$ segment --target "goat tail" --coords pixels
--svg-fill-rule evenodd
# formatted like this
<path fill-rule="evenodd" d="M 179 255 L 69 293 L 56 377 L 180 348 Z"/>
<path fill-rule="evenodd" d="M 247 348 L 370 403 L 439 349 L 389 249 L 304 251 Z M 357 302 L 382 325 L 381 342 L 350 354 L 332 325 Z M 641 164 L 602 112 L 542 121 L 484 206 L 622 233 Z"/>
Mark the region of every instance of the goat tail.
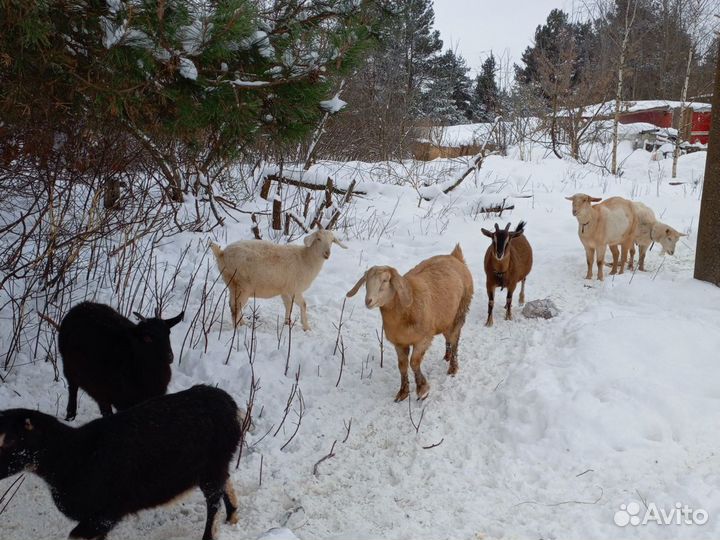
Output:
<path fill-rule="evenodd" d="M 466 264 L 462 250 L 459 243 L 458 243 L 453 250 L 450 255 L 455 258 L 457 259 L 464 264 Z"/>
<path fill-rule="evenodd" d="M 223 255 L 223 251 L 217 243 L 211 242 L 209 246 L 215 257 L 219 264 L 222 260 Z"/>
<path fill-rule="evenodd" d="M 517 226 L 515 232 L 521 234 L 525 232 L 526 221 L 520 221 Z"/>

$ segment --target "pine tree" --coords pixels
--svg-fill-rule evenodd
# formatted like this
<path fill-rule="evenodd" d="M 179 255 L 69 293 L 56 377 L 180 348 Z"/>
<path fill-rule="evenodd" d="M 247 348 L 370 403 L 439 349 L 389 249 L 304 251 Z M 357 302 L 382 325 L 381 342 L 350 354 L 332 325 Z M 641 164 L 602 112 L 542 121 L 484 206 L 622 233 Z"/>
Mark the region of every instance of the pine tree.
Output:
<path fill-rule="evenodd" d="M 423 95 L 420 105 L 420 114 L 443 124 L 466 123 L 473 118 L 473 106 L 472 83 L 468 76 L 469 70 L 462 55 L 456 55 L 452 50 L 448 50 L 441 56 L 436 59 L 431 81 Z"/>
<path fill-rule="evenodd" d="M 0 145 L 19 145 L 25 153 L 41 156 L 53 151 L 59 136 L 93 145 L 100 139 L 136 141 L 162 171 L 176 200 L 192 181 L 183 173 L 181 160 L 202 175 L 213 165 L 238 156 L 239 149 L 264 135 L 277 140 L 296 140 L 309 130 L 322 112 L 317 104 L 327 97 L 331 75 L 349 69 L 362 51 L 371 23 L 366 16 L 366 2 L 339 0 L 299 4 L 293 0 L 277 0 L 267 7 L 255 0 L 212 0 L 193 2 L 182 0 L 130 0 L 75 2 L 23 2 L 3 0 L 0 18 L 0 116 L 4 121 Z"/>
<path fill-rule="evenodd" d="M 474 112 L 479 121 L 486 122 L 493 121 L 500 112 L 500 93 L 496 81 L 497 65 L 493 53 L 484 61 L 481 67 L 481 72 L 477 76 L 475 81 L 474 96 Z"/>

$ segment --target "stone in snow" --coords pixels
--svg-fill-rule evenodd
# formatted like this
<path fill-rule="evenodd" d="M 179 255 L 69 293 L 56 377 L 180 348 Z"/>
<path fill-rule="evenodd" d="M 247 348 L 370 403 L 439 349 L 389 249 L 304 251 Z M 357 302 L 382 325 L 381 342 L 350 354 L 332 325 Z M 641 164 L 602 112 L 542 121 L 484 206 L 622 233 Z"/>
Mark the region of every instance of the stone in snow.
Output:
<path fill-rule="evenodd" d="M 534 300 L 526 303 L 522 310 L 523 315 L 528 318 L 540 318 L 549 319 L 559 315 L 559 310 L 551 299 L 547 298 L 545 299 Z"/>

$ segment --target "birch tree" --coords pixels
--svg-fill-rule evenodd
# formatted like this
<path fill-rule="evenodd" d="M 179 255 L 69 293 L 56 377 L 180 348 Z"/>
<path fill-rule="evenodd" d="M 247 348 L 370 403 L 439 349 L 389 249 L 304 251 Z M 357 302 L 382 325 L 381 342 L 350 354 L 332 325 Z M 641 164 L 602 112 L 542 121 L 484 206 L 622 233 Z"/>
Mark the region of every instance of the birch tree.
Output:
<path fill-rule="evenodd" d="M 617 162 L 618 130 L 619 120 L 622 101 L 623 83 L 623 79 L 629 42 L 631 33 L 637 10 L 637 0 L 627 0 L 625 10 L 624 25 L 619 46 L 619 51 L 617 77 L 617 83 L 615 97 L 615 107 L 613 121 L 611 174 L 617 175 Z"/>
<path fill-rule="evenodd" d="M 677 178 L 677 164 L 683 135 L 692 123 L 692 114 L 688 126 L 685 118 L 687 97 L 692 68 L 694 64 L 696 52 L 707 47 L 715 32 L 717 18 L 710 15 L 711 7 L 715 7 L 715 0 L 680 0 L 679 7 L 687 26 L 686 30 L 691 40 L 687 53 L 685 75 L 680 98 L 680 104 L 678 128 L 678 134 L 674 145 L 672 169 L 672 178 Z"/>

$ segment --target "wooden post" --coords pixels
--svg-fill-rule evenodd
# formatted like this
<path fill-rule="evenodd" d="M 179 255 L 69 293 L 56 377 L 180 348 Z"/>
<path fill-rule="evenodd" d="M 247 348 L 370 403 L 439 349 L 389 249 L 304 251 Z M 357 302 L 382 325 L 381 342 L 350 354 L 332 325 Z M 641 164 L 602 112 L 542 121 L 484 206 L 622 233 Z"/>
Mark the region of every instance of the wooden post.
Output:
<path fill-rule="evenodd" d="M 278 231 L 282 229 L 282 212 L 281 189 L 281 184 L 278 184 L 273 202 L 272 209 L 272 228 Z"/>

